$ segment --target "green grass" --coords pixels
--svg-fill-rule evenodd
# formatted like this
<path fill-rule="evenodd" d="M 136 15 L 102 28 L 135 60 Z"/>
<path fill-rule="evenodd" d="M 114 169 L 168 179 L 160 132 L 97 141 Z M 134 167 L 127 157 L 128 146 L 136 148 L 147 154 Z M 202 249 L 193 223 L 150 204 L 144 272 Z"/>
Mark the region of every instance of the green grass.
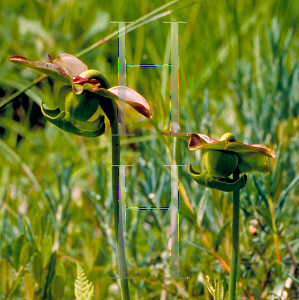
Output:
<path fill-rule="evenodd" d="M 163 11 L 174 10 L 165 16 L 138 27 L 127 34 L 127 63 L 169 63 L 170 26 L 162 21 L 184 21 L 188 23 L 179 25 L 180 47 L 179 91 L 181 132 L 208 134 L 217 140 L 224 132 L 233 132 L 239 141 L 249 144 L 261 143 L 275 149 L 278 158 L 270 161 L 271 175 L 249 174 L 246 187 L 241 191 L 240 256 L 239 278 L 247 292 L 255 299 L 279 299 L 289 273 L 295 279 L 287 293 L 290 299 L 299 299 L 298 270 L 294 270 L 294 257 L 299 257 L 298 215 L 299 195 L 299 115 L 298 70 L 299 37 L 297 21 L 299 16 L 299 1 L 211 1 L 197 1 L 189 7 L 184 1 L 179 1 Z M 6 278 L 13 278 L 12 282 L 0 283 L 0 299 L 7 299 L 5 292 L 14 289 L 13 299 L 50 299 L 50 277 L 61 276 L 65 284 L 63 300 L 74 299 L 74 285 L 76 277 L 76 261 L 82 262 L 87 278 L 95 285 L 95 299 L 120 299 L 120 290 L 112 278 L 116 269 L 114 236 L 111 229 L 113 223 L 111 177 L 111 149 L 109 132 L 97 138 L 84 138 L 65 133 L 44 120 L 39 109 L 42 98 L 49 105 L 55 106 L 60 83 L 45 79 L 1 109 L 0 124 L 0 259 L 7 259 L 12 269 L 3 261 L 0 267 L 0 274 L 8 274 Z M 162 279 L 170 265 L 168 244 L 170 216 L 168 211 L 131 211 L 127 213 L 127 245 L 128 275 L 136 278 L 130 281 L 131 299 L 209 299 L 204 279 L 206 275 L 221 280 L 227 292 L 229 275 L 212 253 L 211 247 L 228 264 L 230 255 L 231 224 L 226 225 L 232 217 L 232 195 L 216 191 L 206 191 L 190 179 L 186 167 L 179 169 L 180 191 L 180 275 L 190 279 L 166 282 Z M 19 55 L 35 60 L 47 60 L 48 53 L 54 56 L 64 52 L 78 54 L 117 30 L 117 26 L 109 21 L 134 21 L 167 3 L 167 1 L 61 1 L 0 1 L 0 96 L 3 101 L 36 79 L 40 75 L 31 69 L 6 62 L 9 57 Z M 169 101 L 170 71 L 165 68 L 127 68 L 127 85 L 140 93 L 148 100 L 153 112 L 153 119 L 149 121 L 128 108 L 127 117 L 128 133 L 135 133 L 136 137 L 122 138 L 122 163 L 135 165 L 127 169 L 127 206 L 170 206 L 170 170 L 162 165 L 172 163 L 172 141 L 160 135 L 162 131 L 169 130 Z M 118 83 L 117 66 L 118 45 L 116 36 L 80 57 L 90 68 L 99 70 L 106 75 L 113 87 Z M 198 161 L 200 155 L 188 151 L 186 142 L 178 140 L 176 162 L 182 164 Z M 252 220 L 258 220 L 257 235 L 252 235 L 249 229 Z M 238 299 L 249 299 L 241 290 Z M 203 234 L 211 244 L 210 248 L 203 238 Z"/>

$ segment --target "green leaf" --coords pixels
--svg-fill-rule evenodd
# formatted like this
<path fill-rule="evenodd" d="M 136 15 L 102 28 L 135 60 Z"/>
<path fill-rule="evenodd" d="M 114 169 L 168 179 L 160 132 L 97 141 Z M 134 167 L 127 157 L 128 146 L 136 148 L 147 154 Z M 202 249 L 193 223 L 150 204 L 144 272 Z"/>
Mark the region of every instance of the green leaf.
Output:
<path fill-rule="evenodd" d="M 179 209 L 180 213 L 186 217 L 192 224 L 195 224 L 196 222 L 196 216 L 185 203 L 184 201 L 180 201 L 179 205 Z"/>
<path fill-rule="evenodd" d="M 223 285 L 221 281 L 220 281 L 216 283 L 215 292 L 215 300 L 224 300 L 224 289 Z"/>
<path fill-rule="evenodd" d="M 36 253 L 33 255 L 32 262 L 32 270 L 35 281 L 40 285 L 41 285 L 42 276 L 43 272 L 43 268 L 42 257 L 40 253 Z"/>
<path fill-rule="evenodd" d="M 3 291 L 4 295 L 7 295 L 9 290 L 11 289 L 13 282 L 13 271 L 11 263 L 5 258 L 3 258 L 0 262 L 0 284 Z"/>
<path fill-rule="evenodd" d="M 59 300 L 63 297 L 64 293 L 65 282 L 64 281 L 63 277 L 59 275 L 55 275 L 52 281 L 51 286 L 51 294 L 54 300 Z"/>
<path fill-rule="evenodd" d="M 79 264 L 77 261 L 77 278 L 75 282 L 75 292 L 76 300 L 93 300 L 94 296 L 94 287 L 92 283 L 88 282 L 85 273 L 83 269 Z"/>
<path fill-rule="evenodd" d="M 48 263 L 52 254 L 52 238 L 51 236 L 47 236 L 43 244 L 42 249 L 42 265 L 45 267 Z"/>
<path fill-rule="evenodd" d="M 237 285 L 236 295 L 238 295 L 247 288 L 248 283 L 250 279 L 251 271 L 252 270 L 249 270 L 246 276 L 245 280 L 242 284 L 242 286 L 239 286 Z M 239 258 L 238 267 L 238 271 L 239 275 L 241 275 L 241 271 L 240 256 Z M 237 276 L 237 282 L 239 281 L 240 277 L 241 276 Z"/>
<path fill-rule="evenodd" d="M 224 287 L 221 281 L 217 282 L 215 277 L 214 281 L 215 287 L 215 289 L 210 283 L 210 277 L 206 275 L 205 280 L 207 287 L 208 290 L 214 299 L 215 300 L 224 300 Z"/>
<path fill-rule="evenodd" d="M 64 279 L 62 280 L 66 280 L 66 273 L 65 268 L 60 259 L 58 259 L 56 263 L 55 270 L 55 275 L 59 275 Z"/>
<path fill-rule="evenodd" d="M 37 240 L 38 245 L 39 244 L 43 237 L 45 230 L 45 218 L 40 214 L 38 214 L 33 216 L 32 225 L 32 231 L 33 231 L 35 236 Z"/>
<path fill-rule="evenodd" d="M 281 180 L 282 172 L 282 162 L 283 160 L 281 158 L 281 142 L 278 147 L 276 160 L 274 169 L 271 175 L 271 190 L 274 196 Z"/>
<path fill-rule="evenodd" d="M 207 276 L 206 275 L 205 280 L 207 287 L 208 290 L 213 297 L 214 299 L 215 297 L 215 291 L 214 287 L 210 284 L 210 278 L 211 277 Z"/>
<path fill-rule="evenodd" d="M 297 175 L 286 188 L 286 189 L 283 190 L 278 201 L 275 212 L 276 220 L 279 220 L 280 214 L 283 208 L 285 202 L 287 198 L 287 196 L 290 191 L 299 181 L 299 175 Z"/>
<path fill-rule="evenodd" d="M 31 277 L 29 273 L 27 273 L 24 275 L 25 289 L 27 297 L 26 299 L 29 300 L 33 300 L 34 298 L 34 282 L 33 282 Z"/>
<path fill-rule="evenodd" d="M 215 248 L 214 246 L 216 253 L 218 250 L 218 248 L 221 243 L 221 240 L 227 227 L 228 227 L 231 221 L 231 220 L 227 221 L 226 223 L 221 229 L 218 235 L 215 243 Z"/>
<path fill-rule="evenodd" d="M 29 241 L 23 245 L 23 246 L 20 253 L 19 265 L 22 266 L 26 266 L 29 261 L 31 256 L 34 249 L 34 248 L 33 244 Z"/>
<path fill-rule="evenodd" d="M 55 252 L 53 252 L 51 256 L 50 261 L 48 267 L 48 271 L 49 269 L 47 276 L 44 291 L 44 298 L 47 299 L 51 299 L 51 285 L 55 272 L 56 261 L 57 257 L 57 253 Z"/>
<path fill-rule="evenodd" d="M 21 250 L 27 239 L 26 238 L 24 234 L 21 234 L 16 240 L 13 247 L 13 260 L 15 269 L 18 270 L 19 268 L 19 262 L 20 254 Z"/>
<path fill-rule="evenodd" d="M 259 214 L 263 217 L 266 224 L 273 230 L 272 225 L 272 221 L 270 212 L 268 206 L 266 209 L 262 207 L 257 207 L 256 209 Z"/>
<path fill-rule="evenodd" d="M 197 222 L 198 226 L 201 226 L 204 216 L 206 208 L 208 201 L 208 189 L 205 189 L 205 190 L 199 201 L 198 206 L 197 218 Z"/>
<path fill-rule="evenodd" d="M 5 299 L 8 300 L 15 299 L 15 297 L 14 297 L 18 290 L 18 287 L 21 285 L 23 277 L 24 269 L 19 275 L 15 281 L 13 283 L 12 287 L 9 292 L 9 293 Z"/>

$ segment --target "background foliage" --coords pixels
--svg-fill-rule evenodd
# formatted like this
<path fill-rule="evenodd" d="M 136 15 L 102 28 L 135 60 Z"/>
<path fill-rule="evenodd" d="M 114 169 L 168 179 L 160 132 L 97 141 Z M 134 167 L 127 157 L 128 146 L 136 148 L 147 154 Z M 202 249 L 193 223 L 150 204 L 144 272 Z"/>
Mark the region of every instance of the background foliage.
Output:
<path fill-rule="evenodd" d="M 179 1 L 169 8 L 174 11 L 128 33 L 126 47 L 127 63 L 169 63 L 170 26 L 162 21 L 187 21 L 179 26 L 180 44 L 180 118 L 181 132 L 200 132 L 218 139 L 224 132 L 233 132 L 239 141 L 249 144 L 259 143 L 274 148 L 278 155 L 276 160 L 270 160 L 272 175 L 249 174 L 247 186 L 241 192 L 240 272 L 240 299 L 280 299 L 285 285 L 291 279 L 292 283 L 286 290 L 289 299 L 299 299 L 299 287 L 297 261 L 299 255 L 298 214 L 299 196 L 299 116 L 298 69 L 299 35 L 298 30 L 299 2 L 279 0 L 223 1 L 210 0 L 191 2 Z M 112 199 L 110 183 L 111 171 L 110 137 L 108 132 L 98 138 L 83 138 L 65 133 L 44 121 L 39 107 L 42 98 L 49 106 L 55 106 L 60 83 L 46 79 L 23 94 L 1 110 L 0 125 L 0 260 L 0 299 L 74 299 L 74 284 L 76 277 L 76 261 L 80 262 L 88 278 L 95 285 L 95 299 L 120 299 L 120 292 L 116 282 L 109 278 L 115 276 L 114 237 L 112 230 Z M 230 258 L 231 195 L 217 191 L 206 191 L 191 180 L 185 168 L 180 168 L 180 276 L 188 276 L 188 280 L 165 281 L 161 278 L 169 272 L 169 250 L 168 245 L 170 220 L 168 211 L 127 211 L 127 250 L 129 275 L 136 278 L 130 282 L 132 299 L 210 299 L 204 279 L 206 275 L 221 281 L 227 291 L 228 275 L 226 265 Z M 2 101 L 35 79 L 39 75 L 31 69 L 8 63 L 7 59 L 16 54 L 35 60 L 47 60 L 48 53 L 54 57 L 63 52 L 76 54 L 118 29 L 111 21 L 133 21 L 166 3 L 160 0 L 108 1 L 51 0 L 9 1 L 0 0 L 0 96 Z M 153 118 L 150 122 L 127 107 L 127 131 L 137 136 L 122 139 L 122 163 L 135 165 L 127 170 L 127 201 L 129 206 L 170 206 L 170 171 L 162 165 L 172 163 L 172 141 L 159 135 L 162 131 L 169 130 L 169 68 L 127 68 L 127 85 L 146 97 L 153 111 Z M 80 58 L 91 68 L 98 69 L 106 75 L 112 86 L 117 85 L 117 37 Z M 196 163 L 199 159 L 198 153 L 189 153 L 185 141 L 177 141 L 177 164 Z"/>

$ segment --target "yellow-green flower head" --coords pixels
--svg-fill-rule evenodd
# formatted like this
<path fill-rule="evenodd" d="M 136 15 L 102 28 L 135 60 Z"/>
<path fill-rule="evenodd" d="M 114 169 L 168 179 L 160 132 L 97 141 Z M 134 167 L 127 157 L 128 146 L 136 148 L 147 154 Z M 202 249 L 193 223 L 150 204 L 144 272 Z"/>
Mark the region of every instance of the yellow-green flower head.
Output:
<path fill-rule="evenodd" d="M 224 191 L 232 191 L 236 189 L 240 189 L 244 187 L 246 183 L 246 175 L 243 174 L 256 171 L 269 174 L 270 170 L 267 163 L 266 156 L 274 158 L 276 157 L 274 150 L 265 146 L 259 144 L 247 145 L 237 142 L 233 134 L 227 133 L 222 136 L 219 141 L 202 134 L 173 134 L 166 132 L 162 135 L 175 136 L 189 140 L 188 148 L 192 151 L 201 150 L 201 154 L 203 170 L 203 173 L 198 172 L 189 164 L 188 169 L 189 173 L 197 183 L 206 187 L 212 188 Z M 234 172 L 242 175 L 242 176 L 236 180 L 229 178 Z"/>
<path fill-rule="evenodd" d="M 14 56 L 8 60 L 12 62 L 24 64 L 32 68 L 42 72 L 55 79 L 62 81 L 67 85 L 61 88 L 58 97 L 59 106 L 55 110 L 46 109 L 42 103 L 41 108 L 42 112 L 46 119 L 58 127 L 68 132 L 83 136 L 92 137 L 102 135 L 105 131 L 104 115 L 100 115 L 96 120 L 88 121 L 95 113 L 100 106 L 111 122 L 113 117 L 112 110 L 111 99 L 124 101 L 146 117 L 151 118 L 151 110 L 145 98 L 130 88 L 123 86 L 118 86 L 110 88 L 109 82 L 103 74 L 96 70 L 88 70 L 87 66 L 80 60 L 74 56 L 66 53 L 58 55 L 54 60 L 49 56 L 50 63 L 37 61 L 33 61 L 20 56 Z"/>

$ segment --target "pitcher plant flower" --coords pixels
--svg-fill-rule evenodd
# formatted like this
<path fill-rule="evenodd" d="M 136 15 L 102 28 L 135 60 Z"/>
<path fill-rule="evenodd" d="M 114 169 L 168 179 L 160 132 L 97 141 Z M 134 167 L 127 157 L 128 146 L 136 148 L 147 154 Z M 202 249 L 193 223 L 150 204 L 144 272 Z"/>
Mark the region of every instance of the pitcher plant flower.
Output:
<path fill-rule="evenodd" d="M 123 86 L 110 87 L 109 82 L 103 74 L 96 70 L 88 70 L 87 66 L 80 60 L 74 56 L 66 53 L 58 55 L 54 60 L 49 56 L 50 63 L 29 60 L 29 59 L 19 56 L 14 56 L 8 60 L 12 62 L 24 64 L 32 68 L 40 71 L 55 79 L 59 80 L 67 84 L 61 88 L 58 95 L 58 107 L 54 109 L 46 109 L 42 101 L 41 108 L 42 112 L 46 119 L 64 131 L 83 136 L 90 137 L 99 136 L 105 132 L 105 124 L 103 115 L 99 115 L 94 121 L 89 120 L 96 117 L 98 109 L 100 106 L 110 121 L 112 137 L 112 180 L 114 227 L 117 240 L 117 251 L 118 271 L 121 277 L 120 283 L 122 299 L 129 300 L 130 296 L 128 280 L 126 276 L 127 269 L 126 265 L 125 248 L 124 239 L 119 237 L 124 235 L 123 229 L 119 214 L 119 177 L 120 155 L 120 139 L 118 134 L 119 120 L 121 121 L 122 113 L 117 107 L 115 100 L 124 101 L 131 106 L 137 111 L 148 118 L 152 118 L 151 109 L 145 98 L 130 88 Z"/>
<path fill-rule="evenodd" d="M 201 150 L 201 157 L 203 172 L 198 172 L 189 162 L 188 171 L 192 178 L 200 185 L 213 189 L 229 192 L 233 191 L 237 189 L 241 189 L 246 185 L 247 177 L 245 173 L 253 172 L 255 171 L 269 174 L 270 170 L 267 163 L 266 156 L 274 158 L 276 157 L 274 150 L 265 146 L 259 144 L 249 145 L 237 142 L 233 134 L 227 133 L 222 136 L 219 141 L 203 134 L 183 134 L 185 133 L 172 134 L 169 132 L 164 132 L 162 135 L 174 136 L 189 140 L 188 148 L 192 151 Z M 228 177 L 237 172 L 242 175 L 236 180 Z"/>
<path fill-rule="evenodd" d="M 275 150 L 259 144 L 247 145 L 236 141 L 235 136 L 231 133 L 226 133 L 221 137 L 219 141 L 203 134 L 193 134 L 165 132 L 161 135 L 177 137 L 189 140 L 188 148 L 192 151 L 201 150 L 201 159 L 203 168 L 203 172 L 201 173 L 194 169 L 189 162 L 188 171 L 191 176 L 198 184 L 211 189 L 215 189 L 228 192 L 232 192 L 233 196 L 232 229 L 232 239 L 229 286 L 228 296 L 228 300 L 236 300 L 236 289 L 238 262 L 239 242 L 239 226 L 240 190 L 246 185 L 247 177 L 245 173 L 253 172 L 255 171 L 269 174 L 270 170 L 265 156 L 276 158 Z M 233 174 L 233 178 L 229 177 Z"/>
<path fill-rule="evenodd" d="M 66 132 L 88 137 L 93 137 L 101 135 L 105 132 L 105 124 L 103 115 L 99 115 L 96 120 L 88 121 L 95 113 L 100 106 L 111 122 L 113 117 L 110 99 L 124 101 L 144 116 L 151 118 L 152 116 L 150 107 L 145 98 L 130 88 L 123 86 L 110 87 L 109 83 L 105 76 L 100 72 L 96 70 L 89 70 L 87 66 L 80 60 L 71 54 L 63 53 L 53 59 L 48 55 L 50 62 L 33 61 L 21 56 L 14 56 L 9 59 L 11 62 L 24 64 L 31 68 L 42 72 L 54 79 L 64 82 L 66 85 L 61 88 L 58 95 L 58 107 L 54 109 L 46 109 L 42 101 L 41 109 L 43 114 L 47 120 Z M 119 98 L 119 94 L 127 96 Z M 126 91 L 121 93 L 120 90 Z"/>

